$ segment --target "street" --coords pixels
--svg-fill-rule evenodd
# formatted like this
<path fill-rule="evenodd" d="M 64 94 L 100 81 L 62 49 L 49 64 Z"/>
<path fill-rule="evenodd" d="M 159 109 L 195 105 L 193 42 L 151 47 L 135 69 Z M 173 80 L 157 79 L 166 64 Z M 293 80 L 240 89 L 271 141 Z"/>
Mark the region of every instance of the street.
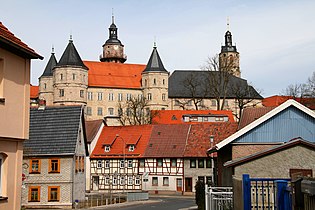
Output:
<path fill-rule="evenodd" d="M 120 205 L 121 206 L 115 205 L 111 207 L 110 206 L 100 207 L 96 209 L 98 210 L 112 210 L 116 209 L 125 210 L 145 210 L 149 209 L 160 210 L 178 210 L 182 209 L 182 210 L 191 208 L 192 209 L 197 209 L 191 207 L 196 207 L 195 201 L 194 197 L 178 196 L 174 197 L 151 197 L 149 201 L 139 202 L 134 202 L 134 204 L 128 203 L 130 204 Z"/>

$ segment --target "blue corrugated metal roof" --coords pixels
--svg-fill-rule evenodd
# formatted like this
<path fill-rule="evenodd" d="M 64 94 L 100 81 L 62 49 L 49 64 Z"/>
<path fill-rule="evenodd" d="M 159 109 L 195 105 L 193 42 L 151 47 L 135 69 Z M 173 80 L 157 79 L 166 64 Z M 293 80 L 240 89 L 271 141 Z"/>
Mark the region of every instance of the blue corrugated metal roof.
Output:
<path fill-rule="evenodd" d="M 243 143 L 264 143 L 281 142 L 285 142 L 297 137 L 302 137 L 302 138 L 315 143 L 315 119 L 307 114 L 303 112 L 295 107 L 291 106 L 256 127 L 243 135 L 237 138 L 234 142 Z"/>

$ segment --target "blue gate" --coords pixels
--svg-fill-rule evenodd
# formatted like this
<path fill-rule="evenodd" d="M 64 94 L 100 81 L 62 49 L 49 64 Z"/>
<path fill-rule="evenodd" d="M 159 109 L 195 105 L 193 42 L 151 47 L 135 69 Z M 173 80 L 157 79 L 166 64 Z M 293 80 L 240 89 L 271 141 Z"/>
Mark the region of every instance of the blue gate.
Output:
<path fill-rule="evenodd" d="M 292 203 L 291 194 L 290 190 L 288 186 L 289 179 L 284 179 L 262 178 L 250 178 L 248 174 L 243 174 L 243 198 L 244 210 L 260 209 L 285 210 L 292 210 Z"/>

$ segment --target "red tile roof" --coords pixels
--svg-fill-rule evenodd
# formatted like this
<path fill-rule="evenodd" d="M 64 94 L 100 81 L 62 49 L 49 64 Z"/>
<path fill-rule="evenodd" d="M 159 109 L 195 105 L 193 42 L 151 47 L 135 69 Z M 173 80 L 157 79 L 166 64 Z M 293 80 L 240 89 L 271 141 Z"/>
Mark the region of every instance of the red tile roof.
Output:
<path fill-rule="evenodd" d="M 178 124 L 187 123 L 191 124 L 196 123 L 201 123 L 199 122 L 184 122 L 183 119 L 183 115 L 224 115 L 228 116 L 230 122 L 235 122 L 232 111 L 222 110 L 172 110 L 159 110 L 157 111 L 152 111 L 154 112 L 152 122 L 152 124 Z"/>
<path fill-rule="evenodd" d="M 261 117 L 276 107 L 256 107 L 258 108 L 252 107 L 248 107 L 250 108 L 245 108 L 243 111 L 241 119 L 239 123 L 239 130 L 251 123 L 257 119 Z"/>
<path fill-rule="evenodd" d="M 103 122 L 103 120 L 101 119 L 99 120 L 95 120 L 85 121 L 86 128 L 87 142 L 90 143 L 95 137 L 101 126 Z"/>
<path fill-rule="evenodd" d="M 191 127 L 186 146 L 184 154 L 184 157 L 207 157 L 207 150 L 234 133 L 237 131 L 237 123 L 225 122 L 223 123 L 219 123 L 195 124 L 191 125 Z M 213 144 L 211 145 L 210 141 L 210 137 L 213 137 Z M 213 153 L 213 154 L 216 158 L 217 153 Z"/>
<path fill-rule="evenodd" d="M 103 87 L 116 88 L 141 89 L 141 72 L 145 69 L 146 65 L 134 64 L 124 64 L 118 63 L 102 62 L 88 61 L 84 61 L 84 64 L 89 68 L 88 75 L 88 83 L 89 87 Z"/>
<path fill-rule="evenodd" d="M 38 54 L 26 44 L 23 42 L 18 38 L 3 25 L 1 21 L 0 23 L 0 41 L 4 42 L 4 43 L 9 45 L 13 47 L 16 51 L 23 52 L 23 54 L 26 54 L 32 58 L 38 58 L 43 59 L 43 57 Z"/>
<path fill-rule="evenodd" d="M 186 141 L 188 136 L 190 125 L 186 124 L 182 124 L 166 125 L 154 125 L 153 127 L 151 136 L 147 147 L 144 154 L 145 157 L 182 157 L 184 153 Z"/>
<path fill-rule="evenodd" d="M 139 125 L 137 126 L 106 126 L 104 127 L 95 147 L 91 155 L 91 158 L 123 158 L 125 152 L 125 158 L 138 158 L 143 156 L 145 150 L 148 143 L 152 128 L 152 125 Z M 128 144 L 135 144 L 135 151 L 129 151 Z M 109 152 L 104 151 L 104 145 L 110 145 L 111 147 Z"/>
<path fill-rule="evenodd" d="M 33 99 L 37 99 L 39 95 L 39 86 L 36 86 L 30 85 L 30 98 Z"/>
<path fill-rule="evenodd" d="M 307 107 L 313 110 L 315 110 L 315 98 L 302 98 L 290 96 L 282 96 L 274 95 L 276 96 L 267 97 L 269 98 L 264 98 L 262 101 L 263 106 L 268 107 L 272 107 L 277 106 L 281 104 L 290 99 L 293 99 Z"/>

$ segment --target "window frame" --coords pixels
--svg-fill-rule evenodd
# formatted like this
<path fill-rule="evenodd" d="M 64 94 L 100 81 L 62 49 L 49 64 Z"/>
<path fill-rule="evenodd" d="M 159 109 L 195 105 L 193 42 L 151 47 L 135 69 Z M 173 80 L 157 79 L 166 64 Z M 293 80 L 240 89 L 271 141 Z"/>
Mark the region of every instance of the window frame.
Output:
<path fill-rule="evenodd" d="M 29 186 L 28 197 L 28 202 L 40 202 L 40 188 L 42 187 L 38 186 Z M 32 190 L 37 190 L 37 198 L 36 200 L 32 200 Z"/>
<path fill-rule="evenodd" d="M 108 115 L 113 116 L 114 114 L 114 108 L 110 107 L 108 109 Z"/>
<path fill-rule="evenodd" d="M 205 166 L 204 159 L 198 159 L 198 168 L 205 168 Z"/>
<path fill-rule="evenodd" d="M 127 168 L 132 168 L 133 166 L 133 160 L 127 160 Z"/>
<path fill-rule="evenodd" d="M 144 167 L 145 165 L 145 160 L 143 159 L 139 159 L 139 167 Z"/>
<path fill-rule="evenodd" d="M 169 186 L 169 177 L 163 177 L 163 186 Z"/>
<path fill-rule="evenodd" d="M 135 150 L 135 146 L 136 145 L 133 144 L 129 145 L 129 147 L 128 151 L 133 152 Z"/>
<path fill-rule="evenodd" d="M 60 159 L 58 158 L 52 158 L 50 159 L 49 160 L 49 169 L 48 173 L 60 173 Z M 52 170 L 52 161 L 57 161 L 57 165 L 58 169 L 56 170 Z"/>
<path fill-rule="evenodd" d="M 29 173 L 32 174 L 40 174 L 41 172 L 41 160 L 39 159 L 30 159 L 29 167 L 30 165 L 29 169 Z M 35 162 L 38 161 L 38 168 L 37 170 L 33 170 L 33 162 Z"/>
<path fill-rule="evenodd" d="M 59 89 L 59 97 L 64 97 L 65 96 L 64 91 L 64 89 Z"/>
<path fill-rule="evenodd" d="M 96 167 L 97 169 L 101 169 L 102 167 L 102 160 L 97 160 Z"/>
<path fill-rule="evenodd" d="M 152 186 L 158 186 L 158 177 L 152 177 Z"/>
<path fill-rule="evenodd" d="M 110 168 L 110 160 L 105 160 L 105 168 Z"/>
<path fill-rule="evenodd" d="M 197 164 L 196 166 L 196 159 L 190 159 L 190 168 L 196 168 Z"/>
<path fill-rule="evenodd" d="M 60 186 L 48 186 L 48 202 L 59 202 L 60 200 Z M 56 189 L 57 191 L 57 197 L 56 199 L 52 199 L 51 193 L 52 191 L 52 189 Z"/>
<path fill-rule="evenodd" d="M 163 167 L 163 159 L 161 158 L 157 158 L 156 161 L 156 166 L 159 167 Z"/>
<path fill-rule="evenodd" d="M 206 159 L 206 168 L 212 168 L 212 159 L 208 159 L 210 158 Z"/>
<path fill-rule="evenodd" d="M 80 90 L 80 98 L 84 98 L 84 90 Z"/>

